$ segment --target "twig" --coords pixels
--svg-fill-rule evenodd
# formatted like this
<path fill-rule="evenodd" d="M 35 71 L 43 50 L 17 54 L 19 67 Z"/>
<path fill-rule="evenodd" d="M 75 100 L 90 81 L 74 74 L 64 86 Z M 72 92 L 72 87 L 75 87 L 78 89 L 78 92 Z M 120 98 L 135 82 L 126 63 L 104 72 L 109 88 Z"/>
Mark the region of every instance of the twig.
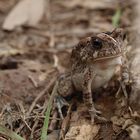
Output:
<path fill-rule="evenodd" d="M 57 110 L 53 110 L 55 111 L 51 114 L 54 114 L 52 116 L 52 120 L 50 117 L 51 120 L 49 126 L 48 130 L 49 128 L 49 131 L 53 131 L 55 129 L 56 125 L 56 123 L 59 121 L 56 119 L 58 115 L 58 111 Z"/>
<path fill-rule="evenodd" d="M 32 130 L 26 121 L 23 119 L 23 121 L 30 131 L 32 131 Z"/>
<path fill-rule="evenodd" d="M 25 111 L 24 107 L 21 102 L 18 102 L 19 112 L 20 112 L 24 115 L 21 115 L 22 120 L 28 128 L 31 132 L 31 129 L 27 122 L 26 123 L 25 116 Z"/>
<path fill-rule="evenodd" d="M 32 140 L 33 138 L 33 134 L 35 129 L 39 122 L 39 120 L 36 120 L 32 128 L 31 135 L 30 136 Z M 41 114 L 45 114 L 43 113 L 45 112 L 47 107 L 48 101 L 46 100 L 43 106 L 43 110 L 42 110 Z M 38 119 L 38 117 L 35 118 Z"/>
<path fill-rule="evenodd" d="M 39 87 L 38 86 L 38 84 L 37 83 L 31 75 L 28 76 L 29 79 L 32 83 L 35 88 Z"/>
<path fill-rule="evenodd" d="M 33 137 L 34 131 L 35 129 L 38 124 L 39 120 L 36 120 L 32 128 L 31 132 L 30 139 L 33 139 L 34 135 Z"/>
<path fill-rule="evenodd" d="M 0 119 L 4 113 L 4 112 L 6 109 L 5 105 L 2 109 L 2 110 L 0 114 Z"/>
<path fill-rule="evenodd" d="M 54 83 L 56 79 L 56 77 L 52 79 L 50 83 L 46 86 L 44 90 L 40 92 L 38 96 L 36 97 L 31 106 L 27 114 L 28 115 L 31 113 L 37 102 L 48 90 Z"/>
<path fill-rule="evenodd" d="M 69 123 L 70 119 L 71 114 L 70 116 L 72 108 L 72 107 L 74 103 L 74 100 L 73 100 L 69 107 L 67 112 L 67 116 L 65 118 L 62 123 L 60 135 L 60 138 L 58 139 L 63 139 L 64 140 L 65 135 L 68 128 Z"/>
<path fill-rule="evenodd" d="M 48 90 L 54 83 L 56 79 L 56 77 L 54 77 L 50 82 L 45 88 L 44 90 L 43 88 L 43 92 L 42 90 L 37 97 L 35 99 L 31 105 L 31 107 L 30 107 L 28 112 L 27 112 L 26 116 L 29 116 L 35 106 L 37 102 Z M 23 123 L 17 130 L 16 132 L 18 133 L 23 129 L 24 125 Z"/>
<path fill-rule="evenodd" d="M 57 68 L 58 68 L 58 62 L 59 60 L 57 56 L 55 55 L 53 55 L 54 62 L 53 66 Z"/>
<path fill-rule="evenodd" d="M 40 119 L 44 118 L 43 119 L 46 117 L 44 115 L 38 116 L 35 115 L 33 116 L 26 117 L 26 119 L 35 118 L 42 118 Z M 60 121 L 62 119 L 58 118 L 54 118 L 58 121 Z M 50 119 L 53 119 L 51 116 Z"/>

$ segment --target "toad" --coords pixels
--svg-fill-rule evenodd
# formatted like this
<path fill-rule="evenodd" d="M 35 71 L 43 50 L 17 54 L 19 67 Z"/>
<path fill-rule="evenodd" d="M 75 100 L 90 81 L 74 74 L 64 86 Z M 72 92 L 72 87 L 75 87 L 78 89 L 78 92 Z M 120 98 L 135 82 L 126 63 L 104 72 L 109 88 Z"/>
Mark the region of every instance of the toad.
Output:
<path fill-rule="evenodd" d="M 84 104 L 86 105 L 91 117 L 91 120 L 93 123 L 95 118 L 100 119 L 104 119 L 100 115 L 101 112 L 97 110 L 96 109 L 94 105 L 92 94 L 92 92 L 101 87 L 105 86 L 113 77 L 117 75 L 117 77 L 122 77 L 122 75 L 124 79 L 123 69 L 122 71 L 124 65 L 125 45 L 124 47 L 123 42 L 125 35 L 123 29 L 119 28 L 115 28 L 112 32 L 105 32 L 94 35 L 90 37 L 85 38 L 78 43 L 72 50 L 71 57 L 71 68 L 70 73 L 63 74 L 60 78 L 59 78 L 57 91 L 60 96 L 65 97 L 72 94 L 73 94 L 75 90 L 77 91 L 81 91 L 83 98 Z"/>

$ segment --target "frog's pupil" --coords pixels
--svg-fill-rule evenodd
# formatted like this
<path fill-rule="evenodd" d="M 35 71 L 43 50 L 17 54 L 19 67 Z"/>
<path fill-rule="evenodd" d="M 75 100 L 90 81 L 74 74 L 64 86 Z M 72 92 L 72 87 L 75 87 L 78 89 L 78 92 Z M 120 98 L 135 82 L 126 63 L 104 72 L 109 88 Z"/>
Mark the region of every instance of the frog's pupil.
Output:
<path fill-rule="evenodd" d="M 96 49 L 101 49 L 102 48 L 102 44 L 101 40 L 95 39 L 93 42 L 93 47 Z"/>

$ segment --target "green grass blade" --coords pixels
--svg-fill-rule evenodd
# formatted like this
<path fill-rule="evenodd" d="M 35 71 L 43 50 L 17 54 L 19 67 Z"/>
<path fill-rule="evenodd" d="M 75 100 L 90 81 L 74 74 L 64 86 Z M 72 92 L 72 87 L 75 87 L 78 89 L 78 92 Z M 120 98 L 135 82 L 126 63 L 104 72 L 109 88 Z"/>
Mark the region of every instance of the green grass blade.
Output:
<path fill-rule="evenodd" d="M 120 22 L 121 15 L 122 13 L 120 8 L 118 8 L 115 13 L 113 17 L 112 18 L 112 24 L 114 27 L 118 27 Z"/>
<path fill-rule="evenodd" d="M 41 139 L 42 140 L 47 140 L 47 134 L 49 122 L 50 114 L 52 106 L 51 106 L 50 102 L 49 102 L 47 110 L 45 114 L 45 118 L 42 130 Z"/>
<path fill-rule="evenodd" d="M 57 89 L 58 84 L 57 81 L 54 87 L 50 98 L 48 104 L 47 110 L 45 114 L 45 118 L 44 123 L 42 128 L 41 139 L 42 140 L 47 140 L 47 134 L 49 122 L 50 115 L 52 107 L 52 103 Z"/>
<path fill-rule="evenodd" d="M 26 140 L 14 132 L 1 125 L 0 126 L 0 134 L 4 134 L 3 135 L 8 137 L 12 139 L 13 140 Z"/>

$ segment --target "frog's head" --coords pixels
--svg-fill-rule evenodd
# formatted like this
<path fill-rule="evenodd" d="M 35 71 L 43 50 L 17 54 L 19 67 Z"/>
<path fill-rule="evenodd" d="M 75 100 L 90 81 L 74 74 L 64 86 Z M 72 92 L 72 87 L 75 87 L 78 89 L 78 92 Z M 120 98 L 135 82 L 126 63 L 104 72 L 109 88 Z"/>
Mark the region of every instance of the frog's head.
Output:
<path fill-rule="evenodd" d="M 73 61 L 79 60 L 83 62 L 93 61 L 104 60 L 109 58 L 113 58 L 120 57 L 124 52 L 123 41 L 125 37 L 125 35 L 124 30 L 120 28 L 116 28 L 111 32 L 105 32 L 94 35 L 90 37 L 88 37 L 80 41 L 78 45 L 73 49 L 72 53 L 72 57 L 76 58 L 77 59 Z"/>
<path fill-rule="evenodd" d="M 92 36 L 90 41 L 91 43 L 91 47 L 92 47 L 94 51 L 93 53 L 93 57 L 95 61 L 98 60 L 102 59 L 118 57 L 122 55 L 124 51 L 123 42 L 125 38 L 125 34 L 123 29 L 119 28 L 117 28 L 111 32 L 100 33 L 94 36 Z"/>

